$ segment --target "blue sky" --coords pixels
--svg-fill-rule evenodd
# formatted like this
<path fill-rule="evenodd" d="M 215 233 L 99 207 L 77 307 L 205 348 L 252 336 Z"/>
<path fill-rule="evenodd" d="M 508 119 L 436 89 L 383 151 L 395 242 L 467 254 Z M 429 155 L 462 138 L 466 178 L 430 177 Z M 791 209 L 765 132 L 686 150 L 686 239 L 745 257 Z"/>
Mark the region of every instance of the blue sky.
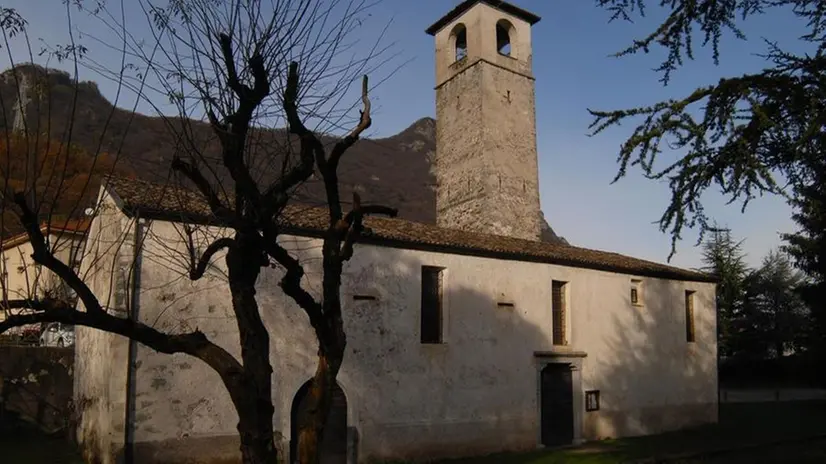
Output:
<path fill-rule="evenodd" d="M 586 109 L 616 109 L 652 103 L 668 98 L 684 96 L 698 86 L 716 82 L 719 78 L 762 69 L 766 62 L 753 54 L 765 51 L 761 38 L 767 38 L 793 50 L 800 46 L 795 34 L 802 30 L 799 21 L 788 12 L 776 11 L 743 24 L 749 41 L 723 40 L 721 65 L 713 65 L 710 50 L 702 50 L 677 73 L 666 88 L 652 69 L 658 65 L 663 55 L 658 49 L 647 55 L 615 58 L 609 56 L 655 26 L 662 13 L 651 7 L 647 19 L 632 24 L 621 22 L 608 23 L 609 14 L 587 0 L 514 0 L 516 4 L 543 17 L 533 30 L 533 60 L 536 79 L 537 121 L 541 203 L 546 217 L 557 233 L 567 238 L 572 244 L 664 262 L 670 251 L 670 236 L 659 231 L 655 223 L 669 201 L 667 185 L 644 179 L 636 170 L 612 186 L 618 149 L 633 127 L 629 124 L 594 137 L 587 136 L 590 119 Z M 390 20 L 387 38 L 406 65 L 371 94 L 375 107 L 372 137 L 383 137 L 399 132 L 423 116 L 435 117 L 433 38 L 423 30 L 457 4 L 458 0 L 385 0 L 372 10 L 372 17 L 358 33 L 375 37 Z M 795 230 L 786 201 L 776 197 L 757 198 L 743 214 L 738 205 L 727 205 L 717 192 L 709 192 L 703 199 L 708 214 L 745 241 L 744 246 L 750 264 L 757 265 L 767 250 L 780 244 L 778 233 Z M 33 49 L 39 50 L 41 44 L 66 43 L 67 29 L 62 0 L 5 0 L 2 5 L 18 9 L 29 22 Z M 700 267 L 700 252 L 695 246 L 697 231 L 687 231 L 671 263 L 685 267 Z M 80 39 L 100 64 L 118 64 L 120 58 L 102 45 L 81 35 Z M 117 87 L 86 70 L 80 70 L 80 79 L 97 80 L 104 95 L 113 100 Z M 106 37 L 99 24 L 74 13 L 74 25 L 77 30 L 94 30 L 98 37 Z M 144 19 L 138 21 L 127 15 L 132 34 L 147 33 Z M 9 47 L 17 62 L 23 56 L 20 41 Z M 1 66 L 6 69 L 10 62 L 4 46 Z M 131 107 L 128 98 L 118 101 L 119 106 Z M 64 67 L 52 61 L 49 66 Z"/>

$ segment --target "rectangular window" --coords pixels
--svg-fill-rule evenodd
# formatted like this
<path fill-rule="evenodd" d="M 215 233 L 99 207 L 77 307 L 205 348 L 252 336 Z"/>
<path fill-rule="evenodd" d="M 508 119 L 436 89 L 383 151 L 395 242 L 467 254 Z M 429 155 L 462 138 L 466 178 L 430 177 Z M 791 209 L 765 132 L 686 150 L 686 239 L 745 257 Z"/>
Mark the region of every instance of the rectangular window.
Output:
<path fill-rule="evenodd" d="M 443 268 L 428 266 L 423 266 L 421 276 L 422 281 L 421 304 L 421 326 L 420 335 L 421 343 L 426 344 L 438 344 L 443 342 L 442 332 L 443 320 L 442 295 L 443 295 L 442 282 Z"/>
<path fill-rule="evenodd" d="M 565 336 L 566 328 L 566 311 L 565 290 L 566 282 L 558 281 L 552 281 L 552 327 L 553 331 L 552 335 L 553 341 L 553 345 L 566 345 L 567 343 Z"/>
<path fill-rule="evenodd" d="M 695 342 L 695 334 L 694 311 L 694 291 L 685 291 L 685 309 L 686 331 L 686 338 L 687 342 Z"/>
<path fill-rule="evenodd" d="M 638 306 L 642 306 L 642 292 L 641 288 L 642 284 L 642 281 L 637 279 L 632 279 L 631 282 L 630 297 L 632 305 Z"/>

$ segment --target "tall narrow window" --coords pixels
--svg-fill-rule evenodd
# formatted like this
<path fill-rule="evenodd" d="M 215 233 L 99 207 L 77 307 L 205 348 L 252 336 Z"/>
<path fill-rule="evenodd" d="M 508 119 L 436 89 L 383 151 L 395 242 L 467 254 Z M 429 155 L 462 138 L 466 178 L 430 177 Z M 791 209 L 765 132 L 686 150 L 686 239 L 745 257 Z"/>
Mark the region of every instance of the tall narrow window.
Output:
<path fill-rule="evenodd" d="M 566 345 L 567 341 L 565 337 L 566 327 L 566 311 L 565 290 L 566 282 L 558 281 L 552 281 L 552 339 L 553 345 Z"/>
<path fill-rule="evenodd" d="M 455 39 L 455 60 L 459 61 L 467 56 L 467 33 L 466 29 L 463 25 L 459 25 L 454 31 Z"/>
<path fill-rule="evenodd" d="M 422 344 L 437 344 L 442 343 L 443 339 L 442 335 L 443 319 L 442 297 L 443 293 L 442 286 L 442 282 L 443 268 L 428 266 L 423 266 L 421 277 L 422 281 L 421 304 L 421 322 L 420 339 Z"/>
<path fill-rule="evenodd" d="M 642 293 L 642 281 L 637 279 L 632 279 L 631 282 L 630 294 L 630 298 L 632 305 L 639 306 L 643 306 Z"/>
<path fill-rule="evenodd" d="M 695 342 L 695 332 L 694 309 L 694 291 L 685 291 L 685 312 L 686 334 L 686 338 L 687 342 Z"/>
<path fill-rule="evenodd" d="M 511 56 L 511 40 L 510 36 L 511 24 L 504 20 L 500 20 L 497 24 L 496 27 L 497 49 L 500 54 L 507 56 Z"/>

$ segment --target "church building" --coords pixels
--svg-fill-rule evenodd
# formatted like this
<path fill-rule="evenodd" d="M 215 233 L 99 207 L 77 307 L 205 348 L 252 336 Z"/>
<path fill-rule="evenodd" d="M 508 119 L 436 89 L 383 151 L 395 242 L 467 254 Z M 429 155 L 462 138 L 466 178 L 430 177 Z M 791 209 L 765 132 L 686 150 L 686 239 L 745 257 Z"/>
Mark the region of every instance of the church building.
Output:
<path fill-rule="evenodd" d="M 343 274 L 342 298 L 348 344 L 323 445 L 324 462 L 354 464 L 386 460 L 413 461 L 578 444 L 588 440 L 658 433 L 718 421 L 715 280 L 708 275 L 613 253 L 541 241 L 531 29 L 541 18 L 511 4 L 496 0 L 465 0 L 426 30 L 435 38 L 437 130 L 437 225 L 395 219 L 367 218 L 369 233 L 358 245 Z M 139 463 L 232 462 L 238 459 L 237 415 L 216 373 L 187 355 L 164 355 L 120 337 L 80 327 L 76 328 L 75 403 L 79 416 L 78 437 L 88 455 L 105 464 L 115 462 L 128 446 Z M 186 276 L 187 253 L 181 231 L 182 223 L 208 214 L 209 208 L 197 195 L 171 194 L 169 187 L 112 177 L 100 191 L 101 210 L 90 225 L 83 270 L 89 284 L 113 314 L 127 314 L 168 333 L 198 330 L 240 359 L 239 337 L 233 319 L 223 256 L 216 256 L 206 277 L 193 283 Z M 316 367 L 317 342 L 305 313 L 279 289 L 280 269 L 263 269 L 256 289 L 263 320 L 270 330 L 275 430 L 285 460 L 294 451 L 294 416 Z M 321 249 L 318 233 L 325 225 L 324 212 L 292 205 L 284 214 L 292 227 L 281 243 L 306 265 L 305 287 L 320 291 Z M 214 226 L 206 232 L 213 237 L 229 232 Z"/>

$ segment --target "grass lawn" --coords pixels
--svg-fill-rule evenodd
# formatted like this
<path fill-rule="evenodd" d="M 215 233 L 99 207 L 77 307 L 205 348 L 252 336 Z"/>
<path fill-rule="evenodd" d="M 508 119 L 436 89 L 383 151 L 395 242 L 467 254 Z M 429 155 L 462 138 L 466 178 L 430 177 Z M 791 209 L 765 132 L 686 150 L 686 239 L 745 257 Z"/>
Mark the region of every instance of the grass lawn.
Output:
<path fill-rule="evenodd" d="M 540 451 L 518 454 L 502 454 L 485 457 L 446 461 L 441 464 L 612 464 L 697 451 L 709 451 L 742 445 L 769 443 L 774 441 L 826 434 L 826 401 L 721 404 L 720 424 L 654 436 L 612 440 L 587 444 L 580 448 L 551 451 Z M 45 437 L 30 430 L 22 429 L 0 433 L 0 461 L 4 464 L 84 464 L 62 437 Z M 715 455 L 701 459 L 681 460 L 679 464 L 715 464 L 826 463 L 826 438 Z"/>
<path fill-rule="evenodd" d="M 826 462 L 826 439 L 819 439 L 810 441 L 767 447 L 762 447 L 750 450 L 743 450 L 732 453 L 727 453 L 702 459 L 686 460 L 674 464 L 770 464 L 783 463 L 806 464 L 821 464 Z"/>
<path fill-rule="evenodd" d="M 563 464 L 611 464 L 699 451 L 708 451 L 758 443 L 767 443 L 778 440 L 826 434 L 826 402 L 816 401 L 801 402 L 721 404 L 719 424 L 654 436 L 609 440 L 587 444 L 579 448 L 551 451 L 539 451 L 516 454 L 502 454 L 473 458 L 445 461 L 441 464 Z M 771 462 L 826 462 L 826 439 L 799 443 L 717 456 L 702 460 L 684 460 L 686 464 L 698 462 L 722 463 Z"/>

